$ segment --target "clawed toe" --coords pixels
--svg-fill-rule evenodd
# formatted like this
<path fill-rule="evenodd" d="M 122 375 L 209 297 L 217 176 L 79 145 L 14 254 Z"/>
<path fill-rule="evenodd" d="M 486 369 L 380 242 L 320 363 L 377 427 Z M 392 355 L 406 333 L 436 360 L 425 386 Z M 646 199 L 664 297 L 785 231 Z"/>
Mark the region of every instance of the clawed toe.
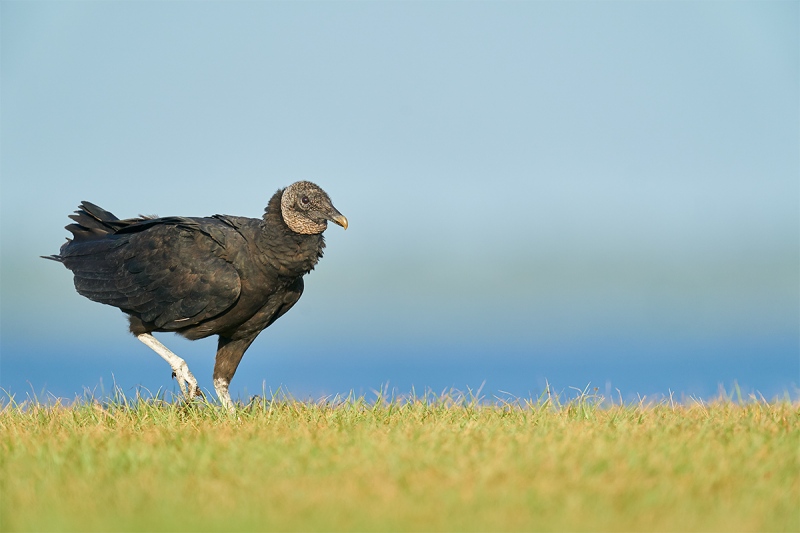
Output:
<path fill-rule="evenodd" d="M 191 400 L 196 397 L 204 398 L 204 394 L 197 384 L 196 380 L 188 369 L 188 368 L 184 369 L 180 369 L 172 371 L 172 377 L 177 380 L 180 388 L 184 396 L 187 400 Z"/>

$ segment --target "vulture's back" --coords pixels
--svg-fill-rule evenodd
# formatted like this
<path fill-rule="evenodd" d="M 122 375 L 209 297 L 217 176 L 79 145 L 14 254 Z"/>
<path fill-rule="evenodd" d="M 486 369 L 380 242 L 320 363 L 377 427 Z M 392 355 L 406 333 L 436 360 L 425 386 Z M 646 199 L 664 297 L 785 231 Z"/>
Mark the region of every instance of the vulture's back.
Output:
<path fill-rule="evenodd" d="M 235 303 L 242 288 L 239 274 L 227 256 L 226 245 L 242 249 L 243 236 L 219 218 L 195 218 L 175 217 L 120 220 L 110 213 L 85 201 L 72 218 L 76 222 L 66 227 L 75 236 L 61 248 L 60 255 L 51 257 L 62 262 L 73 273 L 76 290 L 82 295 L 94 301 L 114 306 L 146 323 L 151 323 L 159 330 L 174 331 L 194 325 L 219 315 Z"/>

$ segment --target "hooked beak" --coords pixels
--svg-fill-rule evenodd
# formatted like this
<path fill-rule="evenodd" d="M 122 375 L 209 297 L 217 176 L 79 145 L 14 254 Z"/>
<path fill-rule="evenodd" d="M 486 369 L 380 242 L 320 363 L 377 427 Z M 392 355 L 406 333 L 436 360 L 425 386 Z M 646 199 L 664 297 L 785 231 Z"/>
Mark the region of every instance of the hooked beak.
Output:
<path fill-rule="evenodd" d="M 334 208 L 332 208 L 332 214 L 329 219 L 346 230 L 348 227 L 348 221 L 346 217 L 339 212 Z"/>

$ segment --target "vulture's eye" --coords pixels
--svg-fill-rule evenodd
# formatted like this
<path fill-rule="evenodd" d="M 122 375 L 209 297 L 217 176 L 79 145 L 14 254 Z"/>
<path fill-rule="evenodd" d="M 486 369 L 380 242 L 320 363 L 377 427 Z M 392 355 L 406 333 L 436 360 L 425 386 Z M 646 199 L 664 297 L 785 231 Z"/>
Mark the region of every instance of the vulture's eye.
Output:
<path fill-rule="evenodd" d="M 309 204 L 310 201 L 308 197 L 307 196 L 303 196 L 301 200 L 302 204 L 306 205 Z"/>

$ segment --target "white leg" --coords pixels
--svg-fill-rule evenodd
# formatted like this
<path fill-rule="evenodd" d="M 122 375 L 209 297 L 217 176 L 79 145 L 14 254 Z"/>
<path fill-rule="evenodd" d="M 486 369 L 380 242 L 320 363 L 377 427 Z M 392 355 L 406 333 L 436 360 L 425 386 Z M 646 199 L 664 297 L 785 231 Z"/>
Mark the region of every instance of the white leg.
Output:
<path fill-rule="evenodd" d="M 151 334 L 145 333 L 137 336 L 138 339 L 153 350 L 170 364 L 179 385 L 184 395 L 189 399 L 202 394 L 198 386 L 197 381 L 190 371 L 185 361 L 167 348 L 154 337 Z"/>
<path fill-rule="evenodd" d="M 222 378 L 215 378 L 213 383 L 218 396 L 224 408 L 232 412 L 234 411 L 233 403 L 230 397 L 229 390 L 229 382 Z"/>

